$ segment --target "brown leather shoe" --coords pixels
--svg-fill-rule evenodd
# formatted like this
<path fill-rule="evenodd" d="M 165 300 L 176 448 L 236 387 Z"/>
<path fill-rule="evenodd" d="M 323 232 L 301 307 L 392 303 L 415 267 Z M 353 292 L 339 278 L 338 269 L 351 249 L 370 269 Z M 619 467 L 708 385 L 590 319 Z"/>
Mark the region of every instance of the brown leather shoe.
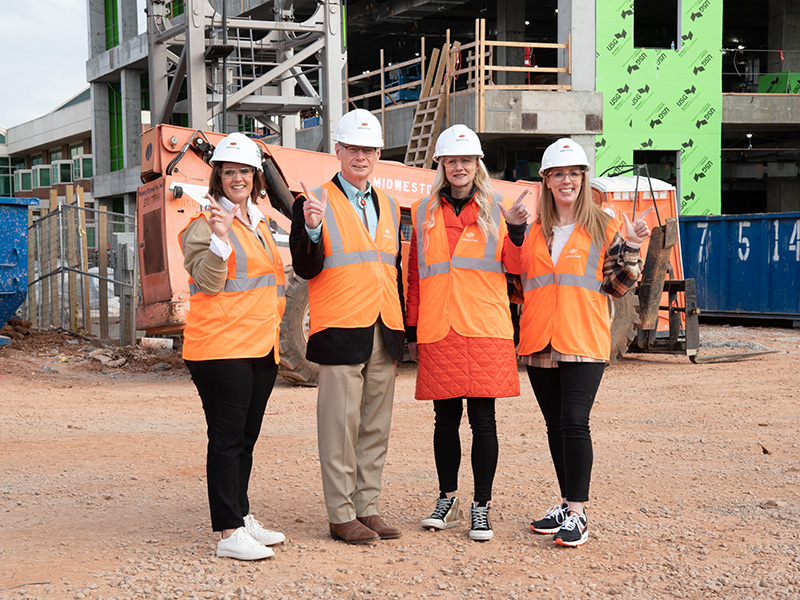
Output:
<path fill-rule="evenodd" d="M 394 527 L 388 526 L 378 514 L 362 517 L 357 517 L 357 520 L 379 535 L 380 539 L 393 539 L 401 537 L 402 534 L 400 530 Z"/>
<path fill-rule="evenodd" d="M 364 544 L 379 540 L 378 534 L 374 531 L 365 526 L 356 519 L 348 522 L 339 524 L 329 523 L 331 537 L 335 540 L 343 541 L 349 544 Z"/>

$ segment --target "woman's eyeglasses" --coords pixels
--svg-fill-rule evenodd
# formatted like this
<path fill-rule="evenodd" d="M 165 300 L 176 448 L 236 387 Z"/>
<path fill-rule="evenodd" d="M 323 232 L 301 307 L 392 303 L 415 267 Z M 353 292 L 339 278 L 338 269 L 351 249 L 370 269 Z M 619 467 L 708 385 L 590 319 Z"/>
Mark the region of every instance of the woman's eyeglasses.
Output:
<path fill-rule="evenodd" d="M 227 179 L 232 179 L 238 174 L 242 179 L 246 179 L 252 177 L 254 173 L 255 169 L 252 167 L 243 167 L 239 168 L 227 168 L 220 171 L 221 177 Z"/>
<path fill-rule="evenodd" d="M 547 177 L 549 177 L 553 180 L 558 183 L 562 182 L 567 176 L 573 181 L 578 181 L 583 177 L 584 171 L 579 169 L 575 169 L 567 172 L 558 170 L 547 173 Z"/>
<path fill-rule="evenodd" d="M 377 148 L 367 147 L 351 146 L 340 143 L 337 144 L 350 156 L 354 157 L 361 153 L 367 158 L 371 158 L 375 156 Z"/>
<path fill-rule="evenodd" d="M 473 166 L 476 162 L 476 157 L 462 157 L 458 158 L 450 157 L 443 159 L 443 163 L 445 167 L 452 168 L 459 164 L 466 167 Z"/>

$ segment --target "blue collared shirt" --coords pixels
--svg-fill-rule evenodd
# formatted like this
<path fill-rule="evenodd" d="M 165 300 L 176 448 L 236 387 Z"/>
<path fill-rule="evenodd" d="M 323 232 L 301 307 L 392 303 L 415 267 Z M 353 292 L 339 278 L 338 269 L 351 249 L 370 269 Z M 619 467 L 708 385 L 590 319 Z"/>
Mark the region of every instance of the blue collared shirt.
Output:
<path fill-rule="evenodd" d="M 362 222 L 366 219 L 366 226 L 371 237 L 375 239 L 377 231 L 378 215 L 372 197 L 372 188 L 369 180 L 367 183 L 367 189 L 364 193 L 347 181 L 338 172 L 337 177 L 345 194 Z M 312 229 L 306 225 L 306 230 L 312 243 L 317 243 L 321 237 L 322 227 L 322 222 L 316 228 Z M 361 202 L 361 197 L 367 202 L 362 209 Z"/>

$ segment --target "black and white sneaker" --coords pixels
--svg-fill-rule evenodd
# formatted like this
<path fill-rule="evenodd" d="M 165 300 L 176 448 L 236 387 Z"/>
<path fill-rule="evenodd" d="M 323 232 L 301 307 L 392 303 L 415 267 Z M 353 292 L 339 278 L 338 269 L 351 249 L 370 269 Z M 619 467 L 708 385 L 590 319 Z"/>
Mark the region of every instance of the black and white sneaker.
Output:
<path fill-rule="evenodd" d="M 430 517 L 422 520 L 421 524 L 423 528 L 442 530 L 457 527 L 460 523 L 459 500 L 456 496 L 449 498 L 437 498 L 436 506 Z"/>
<path fill-rule="evenodd" d="M 574 511 L 570 511 L 566 519 L 559 530 L 554 536 L 553 541 L 555 545 L 570 547 L 576 547 L 585 543 L 588 539 L 587 517 Z"/>
<path fill-rule="evenodd" d="M 544 518 L 537 520 L 531 522 L 530 527 L 531 531 L 542 534 L 552 534 L 556 533 L 567 518 L 567 511 L 568 505 L 565 503 L 559 505 L 555 505 L 549 508 Z"/>
<path fill-rule="evenodd" d="M 492 539 L 494 535 L 488 515 L 489 508 L 488 504 L 480 505 L 473 503 L 470 506 L 471 529 L 468 536 L 473 540 L 478 541 L 487 541 Z"/>

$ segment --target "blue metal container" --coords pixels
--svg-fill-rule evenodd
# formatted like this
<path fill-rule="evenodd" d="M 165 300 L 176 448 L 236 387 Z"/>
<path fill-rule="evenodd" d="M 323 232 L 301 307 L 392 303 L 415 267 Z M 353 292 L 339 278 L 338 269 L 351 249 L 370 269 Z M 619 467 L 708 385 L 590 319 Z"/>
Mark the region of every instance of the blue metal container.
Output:
<path fill-rule="evenodd" d="M 680 231 L 685 278 L 696 279 L 698 305 L 705 315 L 789 319 L 797 321 L 800 317 L 800 212 L 716 216 L 680 216 Z"/>
<path fill-rule="evenodd" d="M 27 294 L 28 278 L 28 205 L 38 205 L 39 201 L 35 198 L 16 198 L 0 197 L 0 327 L 6 324 L 9 319 L 25 300 Z M 0 336 L 0 344 L 7 339 Z"/>

